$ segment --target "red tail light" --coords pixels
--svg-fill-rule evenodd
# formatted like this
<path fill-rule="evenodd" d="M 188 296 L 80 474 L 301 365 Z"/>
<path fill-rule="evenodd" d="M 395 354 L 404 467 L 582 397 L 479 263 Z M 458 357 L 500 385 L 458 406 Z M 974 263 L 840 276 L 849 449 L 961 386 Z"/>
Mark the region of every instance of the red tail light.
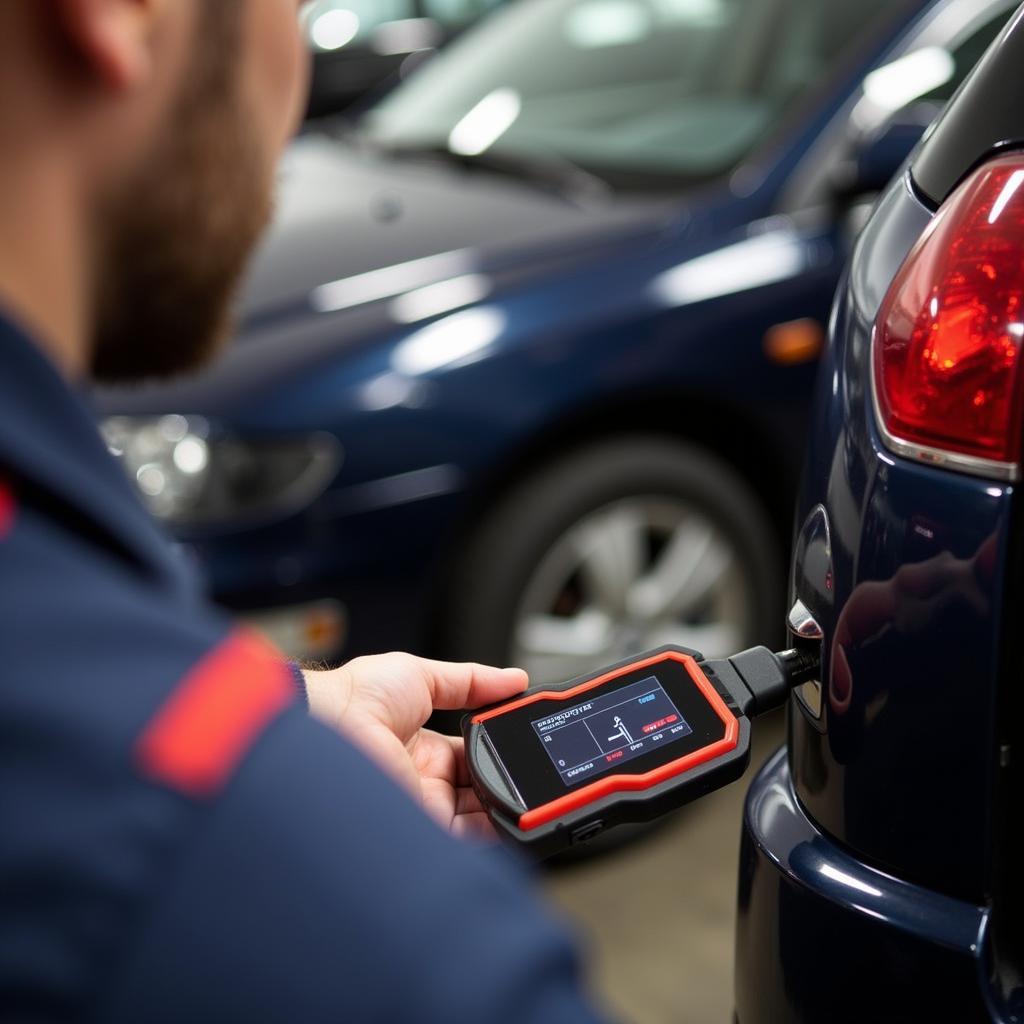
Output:
<path fill-rule="evenodd" d="M 1016 479 L 1020 456 L 1024 397 L 1021 378 L 1021 348 L 1024 337 L 1024 153 L 994 159 L 973 173 L 944 204 L 905 260 L 879 310 L 873 341 L 874 381 L 878 417 L 888 445 L 901 454 L 986 476 Z"/>

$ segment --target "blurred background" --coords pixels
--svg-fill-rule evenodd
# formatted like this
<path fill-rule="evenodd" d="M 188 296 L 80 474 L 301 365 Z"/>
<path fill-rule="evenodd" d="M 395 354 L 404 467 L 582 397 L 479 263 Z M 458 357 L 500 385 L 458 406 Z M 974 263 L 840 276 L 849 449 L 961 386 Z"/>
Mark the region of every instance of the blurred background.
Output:
<path fill-rule="evenodd" d="M 808 410 L 834 289 L 871 205 L 1015 7 L 991 0 L 315 0 L 303 15 L 315 61 L 307 121 L 282 165 L 277 218 L 249 273 L 232 349 L 202 378 L 99 395 L 105 437 L 152 511 L 205 571 L 213 597 L 300 659 L 328 663 L 387 649 L 526 667 L 535 682 L 563 680 L 668 641 L 718 656 L 784 637 L 785 568 Z M 594 948 L 593 983 L 627 1020 L 728 1020 L 736 848 L 744 782 L 615 847 L 547 869 L 547 890 Z M 755 766 L 783 739 L 782 723 L 759 733 Z"/>

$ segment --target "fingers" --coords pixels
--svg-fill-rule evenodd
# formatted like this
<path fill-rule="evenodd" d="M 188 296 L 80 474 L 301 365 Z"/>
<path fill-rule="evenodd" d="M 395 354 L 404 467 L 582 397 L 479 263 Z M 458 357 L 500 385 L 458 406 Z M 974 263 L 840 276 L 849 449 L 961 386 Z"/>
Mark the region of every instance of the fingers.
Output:
<path fill-rule="evenodd" d="M 465 755 L 464 744 L 462 738 L 445 735 L 428 730 L 422 730 L 415 752 L 415 762 L 422 778 L 441 780 L 458 793 L 460 801 L 469 799 L 461 794 L 473 794 Z M 473 796 L 474 803 L 457 803 L 455 813 L 461 813 L 465 808 L 480 809 L 479 801 Z"/>
<path fill-rule="evenodd" d="M 479 799 L 470 786 L 454 788 L 446 780 L 436 779 L 424 779 L 421 788 L 423 806 L 427 813 L 446 829 L 457 832 L 456 824 L 463 818 L 481 815 L 486 819 L 486 814 Z"/>
<path fill-rule="evenodd" d="M 456 794 L 449 782 L 441 779 L 423 779 L 421 785 L 422 802 L 424 810 L 439 824 L 446 829 L 451 828 L 456 808 Z"/>
<path fill-rule="evenodd" d="M 472 787 L 462 787 L 456 790 L 455 807 L 455 816 L 457 817 L 477 813 L 483 813 L 484 809 L 479 798 Z"/>
<path fill-rule="evenodd" d="M 416 752 L 423 750 L 424 763 L 420 766 L 422 799 L 425 810 L 437 821 L 454 835 L 466 838 L 494 838 L 496 834 L 477 795 L 469 784 L 462 739 L 424 731 Z"/>
<path fill-rule="evenodd" d="M 527 673 L 517 668 L 502 669 L 475 663 L 454 663 L 421 659 L 420 663 L 425 674 L 433 706 L 438 709 L 447 710 L 476 707 L 509 698 L 523 691 L 528 683 Z"/>
<path fill-rule="evenodd" d="M 349 740 L 395 781 L 417 799 L 421 798 L 421 776 L 406 748 L 393 732 L 372 718 L 349 716 L 341 728 Z"/>
<path fill-rule="evenodd" d="M 455 813 L 449 830 L 459 838 L 497 840 L 497 834 L 477 794 L 469 784 L 462 741 L 451 737 L 445 737 L 452 743 L 459 785 L 455 792 Z"/>
<path fill-rule="evenodd" d="M 476 812 L 457 816 L 453 821 L 451 827 L 452 834 L 460 838 L 492 840 L 496 839 L 497 835 L 492 824 L 484 812 Z"/>
<path fill-rule="evenodd" d="M 448 736 L 438 733 L 438 737 L 452 750 L 452 760 L 455 766 L 455 785 L 469 785 L 469 769 L 466 765 L 466 745 L 461 736 Z"/>

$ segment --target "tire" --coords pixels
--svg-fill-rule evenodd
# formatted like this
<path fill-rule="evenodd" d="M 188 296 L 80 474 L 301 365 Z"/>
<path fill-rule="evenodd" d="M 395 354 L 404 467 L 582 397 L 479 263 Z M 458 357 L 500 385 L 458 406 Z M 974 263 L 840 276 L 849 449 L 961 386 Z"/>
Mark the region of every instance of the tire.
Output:
<path fill-rule="evenodd" d="M 542 675 L 568 678 L 655 645 L 657 630 L 642 609 L 655 607 L 673 587 L 673 569 L 705 561 L 708 565 L 690 593 L 707 586 L 725 556 L 710 553 L 727 549 L 734 561 L 727 581 L 716 583 L 726 598 L 710 593 L 723 623 L 718 631 L 695 624 L 662 639 L 685 643 L 687 632 L 741 648 L 771 642 L 779 636 L 784 596 L 778 537 L 761 501 L 734 469 L 705 448 L 663 436 L 634 435 L 592 444 L 550 462 L 509 491 L 491 508 L 471 537 L 455 570 L 447 616 L 446 647 L 451 656 L 496 664 L 512 664 L 523 660 L 524 644 L 548 633 L 594 626 L 596 602 L 586 594 L 585 581 L 597 579 L 603 627 L 612 631 L 615 573 L 627 580 L 633 567 L 644 568 L 643 549 L 651 559 L 646 576 L 621 599 L 629 609 L 611 647 L 564 658 L 564 672 L 559 656 L 535 661 Z M 543 584 L 557 589 L 558 571 L 571 572 L 573 552 L 586 549 L 576 576 L 565 585 L 575 596 L 558 593 L 550 615 L 533 607 L 546 601 Z M 627 568 L 611 569 L 604 565 L 611 547 L 622 547 Z M 737 607 L 735 634 L 726 632 L 729 607 Z M 574 608 L 575 619 L 563 628 L 560 609 Z M 684 586 L 677 600 L 681 607 L 691 600 Z M 733 652 L 708 650 L 709 657 Z M 533 683 L 554 681 L 550 678 L 532 678 Z M 659 540 L 662 525 L 667 539 Z"/>

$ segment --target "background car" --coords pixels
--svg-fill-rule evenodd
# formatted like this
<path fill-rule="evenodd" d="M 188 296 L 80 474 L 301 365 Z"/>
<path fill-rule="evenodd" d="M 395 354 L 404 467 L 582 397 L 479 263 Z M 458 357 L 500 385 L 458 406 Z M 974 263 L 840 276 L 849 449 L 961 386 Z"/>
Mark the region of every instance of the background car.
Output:
<path fill-rule="evenodd" d="M 303 12 L 305 29 L 314 57 L 307 118 L 315 118 L 340 112 L 366 97 L 386 90 L 412 71 L 439 48 L 499 4 L 503 0 L 313 0 Z"/>
<path fill-rule="evenodd" d="M 217 600 L 247 615 L 297 656 L 331 659 L 391 647 L 526 666 L 537 681 L 567 677 L 672 639 L 716 657 L 771 638 L 783 616 L 781 567 L 806 429 L 806 409 L 831 295 L 863 211 L 992 35 L 1009 6 L 991 2 L 819 4 L 816 0 L 524 0 L 489 17 L 367 113 L 353 133 L 304 137 L 286 161 L 278 221 L 250 276 L 236 344 L 211 372 L 195 380 L 100 396 L 107 436 L 154 511 L 206 565 Z"/>
<path fill-rule="evenodd" d="M 862 236 L 834 307 L 831 341 L 819 380 L 806 477 L 799 502 L 790 623 L 794 641 L 822 652 L 822 675 L 792 698 L 788 746 L 769 761 L 748 794 L 741 856 L 735 1004 L 740 1024 L 823 1021 L 1016 1021 L 1024 1014 L 1022 926 L 1022 783 L 1021 505 L 1024 303 L 1024 9 L 986 56 L 879 206 Z"/>

